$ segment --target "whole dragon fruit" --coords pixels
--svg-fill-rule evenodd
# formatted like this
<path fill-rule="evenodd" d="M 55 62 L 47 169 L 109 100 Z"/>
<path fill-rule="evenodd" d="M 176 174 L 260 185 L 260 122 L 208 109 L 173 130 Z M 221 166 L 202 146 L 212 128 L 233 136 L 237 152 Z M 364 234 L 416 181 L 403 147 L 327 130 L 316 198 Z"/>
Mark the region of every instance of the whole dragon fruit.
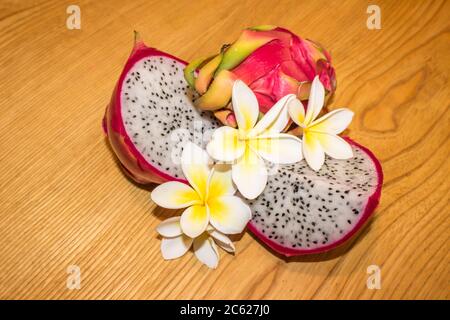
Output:
<path fill-rule="evenodd" d="M 288 30 L 278 27 L 265 25 L 246 29 L 233 44 L 223 46 L 219 54 L 206 58 L 202 58 L 192 61 L 184 70 L 186 80 L 201 96 L 194 102 L 197 107 L 204 110 L 214 110 L 216 116 L 225 124 L 235 127 L 235 121 L 230 104 L 232 83 L 237 79 L 244 81 L 255 93 L 262 113 L 267 112 L 279 99 L 288 94 L 295 94 L 301 100 L 307 100 L 309 95 L 311 82 L 317 74 L 327 91 L 327 99 L 333 94 L 336 88 L 335 72 L 331 64 L 331 58 L 328 52 L 315 42 L 302 39 Z"/>

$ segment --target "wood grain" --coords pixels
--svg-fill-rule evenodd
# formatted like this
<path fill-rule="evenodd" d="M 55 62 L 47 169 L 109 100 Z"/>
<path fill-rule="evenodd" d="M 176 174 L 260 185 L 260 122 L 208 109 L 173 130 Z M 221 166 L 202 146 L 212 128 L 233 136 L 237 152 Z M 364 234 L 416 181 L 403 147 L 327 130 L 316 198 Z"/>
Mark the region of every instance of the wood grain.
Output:
<path fill-rule="evenodd" d="M 68 1 L 22 1 L 2 0 L 0 4 L 0 262 L 0 298 L 51 299 L 93 298 L 108 299 L 126 298 L 289 299 L 415 299 L 449 299 L 449 147 L 450 1 L 224 1 L 76 1 L 81 9 L 81 30 L 67 30 L 66 23 Z M 171 263 L 162 260 L 155 228 L 159 221 L 173 213 L 157 208 L 149 199 L 149 188 L 139 188 L 124 177 L 107 145 L 100 126 L 103 111 L 131 47 L 133 29 L 139 30 L 149 44 L 187 60 L 197 56 L 215 52 L 221 45 L 236 38 L 242 28 L 263 23 L 282 25 L 305 37 L 317 40 L 332 52 L 338 80 L 338 90 L 331 108 L 347 105 L 357 113 L 349 134 L 359 142 L 370 147 L 381 160 L 386 175 L 382 199 L 374 218 L 359 236 L 343 247 L 326 254 L 288 259 L 278 258 L 247 233 L 237 243 L 237 256 L 223 255 L 218 270 L 212 271 L 201 265 L 191 253 Z M 382 30 L 367 30 L 368 4 L 379 4 L 382 15 Z M 368 290 L 366 268 L 373 263 L 381 267 L 382 289 Z M 79 265 L 82 275 L 81 290 L 66 289 L 68 265 Z"/>

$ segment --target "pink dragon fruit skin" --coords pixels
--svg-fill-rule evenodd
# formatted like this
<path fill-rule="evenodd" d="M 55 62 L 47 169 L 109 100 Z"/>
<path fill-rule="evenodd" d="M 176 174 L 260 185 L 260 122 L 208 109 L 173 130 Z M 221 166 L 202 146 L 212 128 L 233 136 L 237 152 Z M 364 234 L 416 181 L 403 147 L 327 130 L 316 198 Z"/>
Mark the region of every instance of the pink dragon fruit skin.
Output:
<path fill-rule="evenodd" d="M 231 111 L 223 113 L 223 109 L 228 103 L 231 97 L 231 80 L 240 79 L 246 83 L 256 94 L 262 114 L 267 112 L 279 99 L 288 94 L 295 94 L 303 101 L 308 99 L 310 84 L 317 74 L 327 91 L 327 99 L 333 94 L 336 88 L 336 80 L 329 53 L 318 44 L 312 41 L 303 39 L 286 29 L 272 26 L 263 26 L 246 29 L 238 40 L 230 46 L 226 47 L 221 53 L 213 58 L 216 64 L 218 56 L 222 55 L 222 62 L 210 77 L 203 77 L 201 87 L 209 87 L 206 92 L 198 92 L 203 95 L 196 102 L 197 107 L 207 110 L 214 110 L 222 116 L 228 116 Z M 196 83 L 195 74 L 189 81 L 194 88 L 198 87 Z M 201 71 L 203 67 L 211 69 L 211 64 L 206 63 L 196 68 Z M 205 84 L 205 79 L 210 82 Z M 227 55 L 230 50 L 228 60 Z"/>

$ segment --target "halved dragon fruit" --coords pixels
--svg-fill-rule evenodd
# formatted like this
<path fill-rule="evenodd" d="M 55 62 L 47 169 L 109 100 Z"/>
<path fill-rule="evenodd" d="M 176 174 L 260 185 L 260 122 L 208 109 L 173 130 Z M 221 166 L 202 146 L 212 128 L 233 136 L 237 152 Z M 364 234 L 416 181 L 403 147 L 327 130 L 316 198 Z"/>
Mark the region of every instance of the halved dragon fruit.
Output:
<path fill-rule="evenodd" d="M 281 254 L 288 256 L 317 253 L 329 250 L 341 244 L 357 232 L 372 214 L 380 199 L 383 176 L 380 164 L 371 151 L 347 138 L 346 139 L 352 146 L 354 156 L 347 160 L 335 160 L 327 157 L 324 166 L 317 172 L 311 169 L 305 161 L 290 165 L 280 166 L 275 174 L 269 176 L 268 183 L 263 193 L 256 199 L 250 202 L 253 217 L 248 227 L 253 233 L 272 249 Z"/>
<path fill-rule="evenodd" d="M 115 89 L 105 115 L 103 125 L 111 145 L 127 174 L 138 183 L 159 183 L 170 180 L 180 180 L 184 179 L 179 162 L 182 147 L 188 140 L 204 147 L 207 141 L 203 135 L 220 125 L 214 116 L 208 112 L 199 110 L 193 106 L 194 93 L 190 90 L 184 78 L 183 71 L 187 63 L 171 55 L 146 46 L 137 36 L 133 50 L 123 70 Z"/>

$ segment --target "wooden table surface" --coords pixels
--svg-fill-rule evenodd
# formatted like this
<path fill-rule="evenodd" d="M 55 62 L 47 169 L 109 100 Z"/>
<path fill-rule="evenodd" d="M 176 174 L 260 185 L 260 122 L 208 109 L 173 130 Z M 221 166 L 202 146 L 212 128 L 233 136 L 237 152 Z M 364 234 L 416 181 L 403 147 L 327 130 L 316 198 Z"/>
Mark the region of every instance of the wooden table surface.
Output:
<path fill-rule="evenodd" d="M 220 1 L 87 1 L 76 1 L 81 10 L 81 30 L 66 29 L 67 9 L 71 1 L 1 0 L 0 10 L 0 298 L 89 298 L 114 299 L 118 298 L 159 299 L 171 298 L 332 299 L 449 298 L 449 147 L 450 1 Z M 382 162 L 386 177 L 381 202 L 371 222 L 359 236 L 337 250 L 319 255 L 282 259 L 274 255 L 247 232 L 237 244 L 236 257 L 223 254 L 218 269 L 213 271 L 200 264 L 191 252 L 178 260 L 167 262 L 161 258 L 155 226 L 172 213 L 158 208 L 149 199 L 150 188 L 139 187 L 125 178 L 107 144 L 100 123 L 115 83 L 131 49 L 133 30 L 138 29 L 148 44 L 187 60 L 217 51 L 221 44 L 233 41 L 245 26 L 272 24 L 287 27 L 302 36 L 317 40 L 332 52 L 338 80 L 338 89 L 331 109 L 345 105 L 357 112 L 350 128 L 350 136 L 372 149 Z M 377 4 L 381 10 L 381 30 L 369 30 L 366 25 L 368 4 Z M 369 265 L 378 265 L 381 271 L 381 290 L 369 290 L 366 285 Z M 70 265 L 79 266 L 81 273 L 81 289 L 69 290 L 66 285 Z"/>

